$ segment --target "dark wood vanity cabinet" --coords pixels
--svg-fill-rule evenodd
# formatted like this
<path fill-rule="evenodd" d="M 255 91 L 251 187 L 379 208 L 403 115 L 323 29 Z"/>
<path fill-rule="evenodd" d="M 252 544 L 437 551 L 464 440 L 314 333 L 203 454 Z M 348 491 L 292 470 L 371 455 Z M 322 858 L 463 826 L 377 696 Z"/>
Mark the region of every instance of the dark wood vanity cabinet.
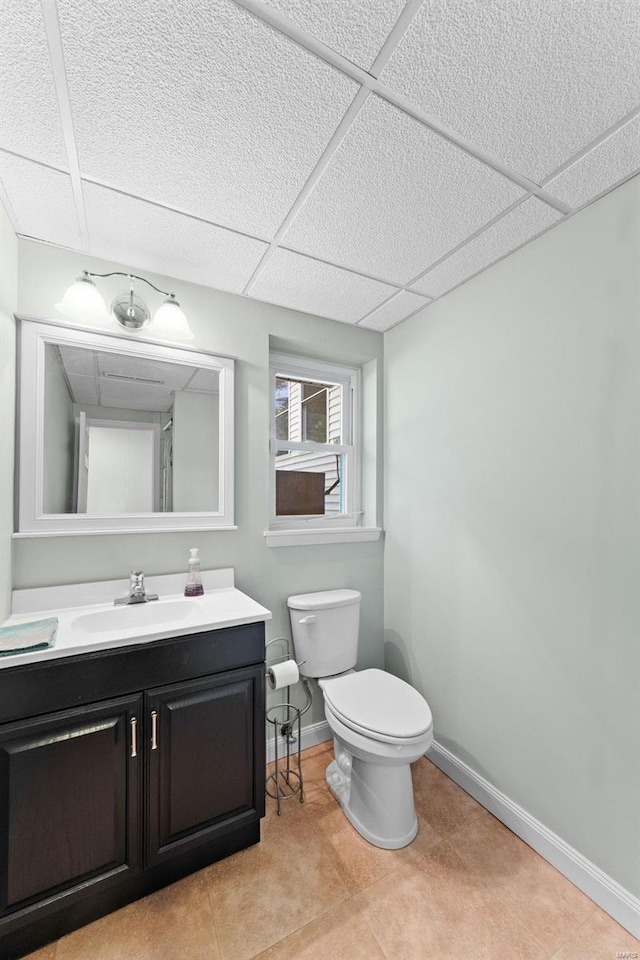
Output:
<path fill-rule="evenodd" d="M 0 960 L 12 960 L 65 933 L 209 863 L 259 841 L 259 820 L 264 814 L 264 625 L 260 623 L 0 670 Z"/>
<path fill-rule="evenodd" d="M 176 850 L 188 848 L 216 832 L 221 820 L 251 811 L 255 806 L 253 764 L 246 761 L 253 755 L 254 718 L 254 687 L 257 680 L 263 682 L 264 672 L 249 668 L 182 684 L 177 684 L 147 692 L 145 698 L 152 729 L 149 746 L 147 805 L 147 864 L 155 864 L 175 855 Z"/>
<path fill-rule="evenodd" d="M 129 746 L 130 724 L 142 715 L 142 697 L 129 697 L 0 726 L 0 779 L 3 789 L 0 801 L 1 873 L 1 909 L 5 913 L 79 885 L 139 869 L 139 823 L 140 765 L 131 758 Z"/>

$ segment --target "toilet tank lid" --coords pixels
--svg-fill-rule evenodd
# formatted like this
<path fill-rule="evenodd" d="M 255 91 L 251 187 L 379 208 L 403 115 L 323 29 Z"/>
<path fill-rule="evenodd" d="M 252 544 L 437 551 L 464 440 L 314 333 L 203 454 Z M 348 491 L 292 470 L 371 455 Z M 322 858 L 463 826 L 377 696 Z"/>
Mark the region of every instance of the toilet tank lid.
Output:
<path fill-rule="evenodd" d="M 337 589 L 333 590 L 322 591 L 292 596 L 287 599 L 288 608 L 299 610 L 313 610 L 351 605 L 360 602 L 361 598 L 360 592 L 349 589 Z"/>

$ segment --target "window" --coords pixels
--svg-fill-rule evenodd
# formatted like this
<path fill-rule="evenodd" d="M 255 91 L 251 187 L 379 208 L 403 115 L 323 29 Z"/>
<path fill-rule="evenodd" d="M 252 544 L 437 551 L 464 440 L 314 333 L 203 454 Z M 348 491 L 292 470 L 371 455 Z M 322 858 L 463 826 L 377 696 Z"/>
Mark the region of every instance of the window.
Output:
<path fill-rule="evenodd" d="M 359 374 L 357 370 L 300 358 L 272 354 L 271 361 L 271 513 L 270 530 L 284 530 L 353 527 L 360 525 L 360 460 L 357 440 L 358 394 Z"/>

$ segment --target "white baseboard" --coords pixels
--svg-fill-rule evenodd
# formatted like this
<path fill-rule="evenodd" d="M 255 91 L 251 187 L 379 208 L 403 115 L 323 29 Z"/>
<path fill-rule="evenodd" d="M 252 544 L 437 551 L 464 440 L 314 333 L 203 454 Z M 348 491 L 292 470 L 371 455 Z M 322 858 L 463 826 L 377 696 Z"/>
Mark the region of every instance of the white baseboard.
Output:
<path fill-rule="evenodd" d="M 633 895 L 553 832 L 435 740 L 427 755 L 432 762 L 587 895 L 591 899 L 636 937 L 640 939 L 640 900 Z"/>
<path fill-rule="evenodd" d="M 301 749 L 305 749 L 333 739 L 328 723 L 325 720 L 317 723 L 302 727 L 301 734 Z M 267 739 L 267 763 L 272 762 L 275 757 L 275 738 Z M 281 753 L 283 745 L 279 744 L 279 752 Z"/>

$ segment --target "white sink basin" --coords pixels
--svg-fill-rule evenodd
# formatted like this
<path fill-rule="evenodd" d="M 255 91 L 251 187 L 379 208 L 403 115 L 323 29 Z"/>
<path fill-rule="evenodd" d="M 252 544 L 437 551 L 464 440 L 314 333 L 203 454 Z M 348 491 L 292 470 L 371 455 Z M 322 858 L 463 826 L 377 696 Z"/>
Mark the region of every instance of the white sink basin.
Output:
<path fill-rule="evenodd" d="M 106 633 L 156 625 L 187 624 L 200 618 L 203 604 L 197 598 L 183 598 L 166 601 L 153 601 L 122 606 L 115 606 L 109 609 L 80 614 L 72 618 L 70 625 L 71 629 L 77 632 L 96 634 Z"/>
<path fill-rule="evenodd" d="M 94 651 L 116 648 L 214 631 L 270 619 L 271 612 L 236 588 L 232 569 L 202 571 L 205 595 L 195 598 L 184 597 L 184 574 L 161 575 L 147 580 L 147 590 L 159 594 L 160 600 L 114 607 L 112 598 L 125 595 L 130 583 L 126 579 L 46 588 L 38 588 L 14 592 L 15 614 L 5 622 L 8 626 L 56 616 L 59 625 L 53 647 L 0 657 L 0 670 L 18 665 L 79 655 Z"/>

